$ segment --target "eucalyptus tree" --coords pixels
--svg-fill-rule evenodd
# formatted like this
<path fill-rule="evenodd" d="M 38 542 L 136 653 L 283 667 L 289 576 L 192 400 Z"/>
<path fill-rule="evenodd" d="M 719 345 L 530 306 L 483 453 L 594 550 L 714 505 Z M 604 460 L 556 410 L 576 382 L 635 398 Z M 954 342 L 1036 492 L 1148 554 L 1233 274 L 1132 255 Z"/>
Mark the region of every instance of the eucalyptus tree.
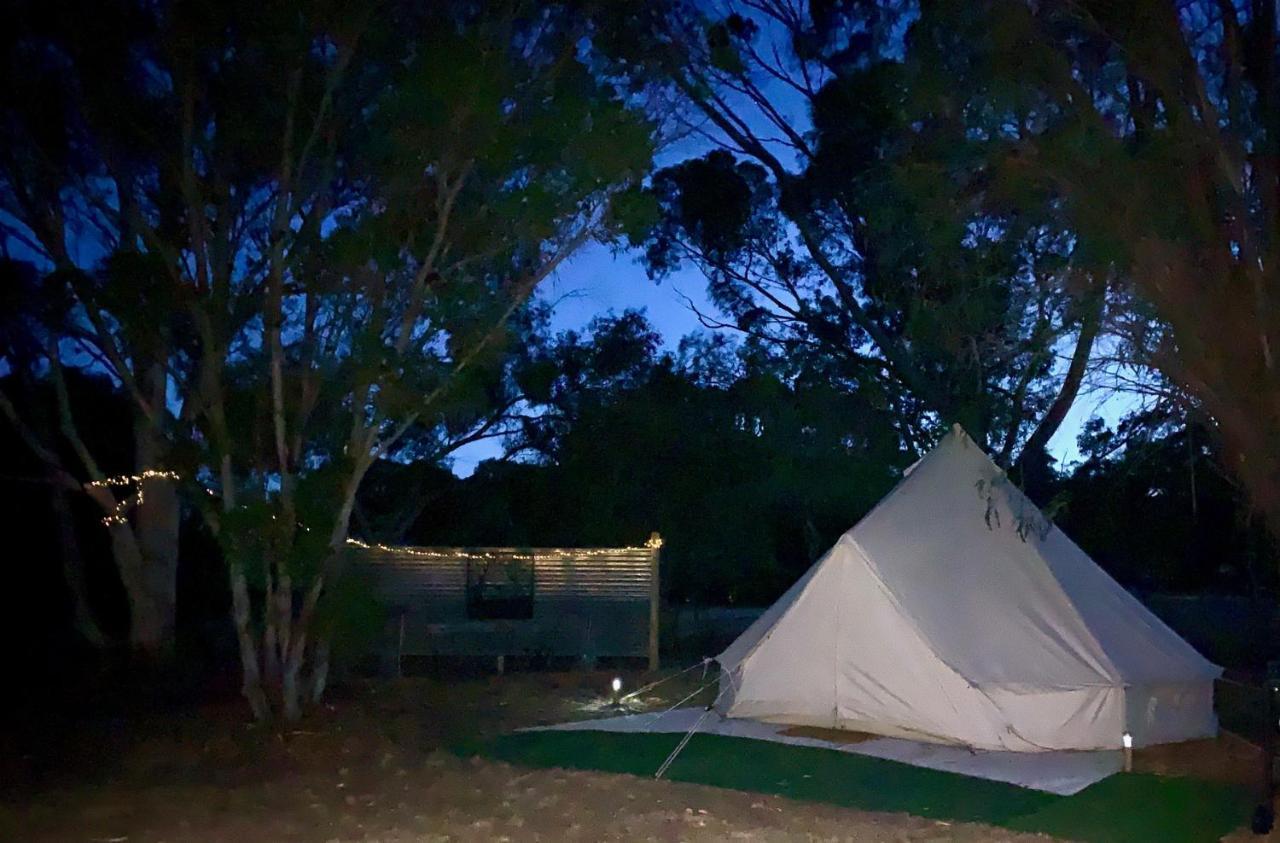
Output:
<path fill-rule="evenodd" d="M 281 544 L 301 548 L 324 541 L 292 634 L 284 607 L 277 613 L 282 677 L 285 712 L 290 716 L 310 618 L 327 583 L 340 570 L 356 491 L 372 463 L 400 445 L 407 432 L 467 413 L 467 400 L 498 397 L 507 333 L 504 328 L 537 286 L 570 254 L 609 225 L 609 200 L 613 190 L 643 173 L 650 154 L 649 129 L 590 68 L 582 51 L 590 20 L 567 8 L 544 7 L 528 15 L 494 6 L 478 13 L 464 3 L 456 16 L 401 19 L 385 34 L 420 33 L 414 51 L 396 66 L 383 94 L 365 114 L 366 132 L 355 158 L 363 171 L 358 197 L 335 215 L 335 228 L 288 270 L 304 287 L 269 299 L 267 319 L 286 322 L 286 299 L 296 307 L 294 343 L 285 343 L 285 329 L 269 327 L 272 424 L 279 492 L 271 496 L 279 531 L 249 530 L 247 536 L 279 535 Z M 325 644 L 320 640 L 309 693 L 317 698 L 324 683 Z M 276 594 L 287 593 L 290 565 L 277 562 Z M 290 391 L 291 371 L 297 373 L 298 386 Z"/>
<path fill-rule="evenodd" d="M 1077 394 L 1101 321 L 1106 276 L 1073 271 L 1071 235 L 1050 214 L 1013 216 L 981 205 L 986 188 L 978 140 L 915 97 L 903 58 L 904 36 L 918 11 L 910 3 L 797 3 L 786 0 L 746 0 L 709 6 L 679 1 L 620 10 L 630 34 L 613 46 L 620 67 L 681 100 L 689 132 L 712 150 L 660 171 L 635 205 L 635 234 L 655 275 L 688 261 L 704 270 L 716 312 L 703 315 L 705 324 L 738 332 L 780 356 L 822 359 L 834 382 L 880 394 L 880 406 L 892 412 L 904 441 L 918 450 L 942 421 L 960 421 L 1009 463 L 1044 448 Z"/>
<path fill-rule="evenodd" d="M 475 404 L 498 399 L 511 337 L 504 328 L 538 284 L 580 245 L 609 227 L 611 194 L 644 171 L 650 156 L 650 127 L 593 65 L 591 7 L 515 3 L 367 4 L 295 3 L 135 4 L 121 1 L 134 23 L 97 40 L 60 33 L 59 52 L 75 70 L 72 109 L 90 175 L 73 178 L 64 165 L 52 167 L 59 195 L 88 210 L 117 241 L 72 292 L 95 331 L 110 338 L 167 336 L 163 416 L 174 462 L 226 555 L 246 696 L 256 717 L 295 716 L 323 691 L 329 663 L 323 599 L 343 569 L 354 497 L 372 463 L 443 427 L 455 442 L 488 416 Z M 79 92 L 100 51 L 119 63 L 130 109 L 110 108 L 106 80 L 94 80 L 93 97 Z M 139 283 L 156 292 L 157 315 L 129 298 Z M 101 363 L 123 380 L 128 367 L 108 356 Z"/>
<path fill-rule="evenodd" d="M 1280 230 L 1280 93 L 1275 72 L 1280 53 L 1276 5 L 1268 0 L 1143 0 L 1126 3 L 997 1 L 978 3 L 928 3 L 912 32 L 910 54 L 916 88 L 969 134 L 984 138 L 989 203 L 1014 214 L 1057 214 L 1079 240 L 1073 261 L 1085 271 L 1112 276 L 1123 299 L 1117 313 L 1130 360 L 1154 367 L 1220 438 L 1223 459 L 1275 533 L 1280 530 L 1280 378 L 1277 373 Z"/>
<path fill-rule="evenodd" d="M 0 236 L 10 268 L 24 263 L 37 278 L 19 305 L 16 277 L 9 275 L 8 302 L 19 306 L 6 320 L 4 363 L 15 379 L 46 381 L 53 406 L 45 413 L 28 403 L 29 417 L 20 416 L 8 395 L 0 394 L 0 408 L 64 493 L 87 494 L 99 508 L 130 608 L 129 639 L 135 649 L 156 659 L 171 652 L 174 626 L 178 551 L 178 500 L 169 463 L 172 413 L 167 405 L 168 369 L 176 349 L 173 290 L 157 283 L 132 221 L 131 191 L 118 178 L 132 178 L 138 159 L 133 141 L 164 122 L 168 114 L 146 111 L 140 92 L 157 83 L 129 58 L 129 50 L 148 39 L 149 22 L 129 4 L 17 4 L 10 8 L 0 46 L 4 68 L 0 90 Z M 122 472 L 105 467 L 104 456 L 91 446 L 94 414 L 104 412 L 102 405 L 71 400 L 68 366 L 107 376 L 131 396 L 133 466 Z M 95 274 L 108 254 L 118 283 L 103 285 Z M 176 216 L 167 211 L 166 226 L 176 225 Z M 90 15 L 99 25 L 83 26 Z"/>

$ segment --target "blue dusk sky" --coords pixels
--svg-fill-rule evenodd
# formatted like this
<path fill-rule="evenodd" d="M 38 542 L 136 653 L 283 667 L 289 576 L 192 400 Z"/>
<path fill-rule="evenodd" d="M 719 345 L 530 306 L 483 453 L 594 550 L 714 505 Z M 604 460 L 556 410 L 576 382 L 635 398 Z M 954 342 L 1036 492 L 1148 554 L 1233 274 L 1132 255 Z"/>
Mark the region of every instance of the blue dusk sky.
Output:
<path fill-rule="evenodd" d="M 662 335 L 666 347 L 674 349 L 682 337 L 692 332 L 705 330 L 689 307 L 689 299 L 703 312 L 715 313 L 706 296 L 705 279 L 698 270 L 686 267 L 658 282 L 649 279 L 634 252 L 614 253 L 603 245 L 591 244 L 567 263 L 539 289 L 538 297 L 555 305 L 552 323 L 554 330 L 583 329 L 595 317 L 612 311 L 619 313 L 629 308 L 641 309 Z M 1112 426 L 1135 405 L 1131 396 L 1094 392 L 1081 394 L 1063 424 L 1050 442 L 1047 450 L 1062 464 L 1079 460 L 1076 437 L 1084 423 L 1094 416 L 1101 416 Z M 481 461 L 501 457 L 503 448 L 499 441 L 485 440 L 459 450 L 452 456 L 452 469 L 458 476 L 469 476 Z"/>

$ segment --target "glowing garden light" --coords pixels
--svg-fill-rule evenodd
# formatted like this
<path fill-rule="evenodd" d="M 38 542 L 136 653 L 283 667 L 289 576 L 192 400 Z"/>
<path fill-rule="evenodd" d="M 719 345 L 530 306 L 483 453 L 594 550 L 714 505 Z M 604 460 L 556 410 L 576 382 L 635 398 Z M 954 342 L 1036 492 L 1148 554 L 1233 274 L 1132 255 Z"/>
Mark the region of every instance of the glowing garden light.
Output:
<path fill-rule="evenodd" d="M 619 697 L 623 684 L 621 677 L 615 676 L 611 682 L 612 695 L 611 696 L 611 704 L 616 707 L 621 705 L 620 695 Z"/>
<path fill-rule="evenodd" d="M 1133 739 L 1130 733 L 1127 732 L 1122 735 L 1122 744 L 1124 749 L 1131 750 L 1133 746 Z"/>
<path fill-rule="evenodd" d="M 1131 733 L 1125 732 L 1122 736 L 1122 744 L 1124 751 L 1124 772 L 1132 772 L 1132 761 L 1133 739 Z"/>

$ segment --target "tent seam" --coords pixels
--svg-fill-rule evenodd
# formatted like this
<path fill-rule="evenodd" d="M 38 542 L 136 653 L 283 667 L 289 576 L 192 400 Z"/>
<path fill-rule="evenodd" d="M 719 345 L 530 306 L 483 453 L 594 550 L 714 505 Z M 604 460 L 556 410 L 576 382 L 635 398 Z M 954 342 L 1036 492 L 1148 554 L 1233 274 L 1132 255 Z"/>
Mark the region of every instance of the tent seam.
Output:
<path fill-rule="evenodd" d="M 1125 677 L 1113 658 L 1084 617 L 1073 599 L 1067 592 L 1057 574 L 1049 563 L 1042 548 L 1043 540 L 1038 544 L 1033 546 L 1036 559 L 1050 575 L 1049 580 L 1054 588 L 1070 608 L 1080 627 L 1095 646 L 1109 672 L 1110 688 L 1123 683 Z M 1018 512 L 1014 507 L 1013 492 L 1021 497 L 1023 502 L 1043 517 L 1043 513 L 1024 493 L 1009 483 L 1004 490 L 1007 505 L 1012 512 Z M 983 454 L 985 460 L 999 471 L 999 467 L 987 455 Z M 1050 521 L 1050 530 L 1057 530 L 1056 526 Z"/>
<path fill-rule="evenodd" d="M 839 591 L 835 601 L 835 636 L 833 646 L 832 685 L 833 689 L 832 710 L 832 728 L 838 728 L 839 720 L 839 684 L 841 625 L 841 606 L 846 595 L 846 570 L 847 566 L 844 559 L 838 560 L 841 565 L 839 576 Z"/>
<path fill-rule="evenodd" d="M 1002 708 L 981 688 L 974 683 L 957 668 L 941 656 L 933 642 L 919 627 L 905 610 L 892 590 L 882 578 L 872 559 L 857 541 L 850 535 L 849 540 L 864 561 L 866 568 L 898 615 L 939 663 L 954 674 L 959 680 L 986 700 L 1000 716 L 1006 729 L 1013 730 L 1012 724 Z M 939 687 L 950 704 L 954 707 L 954 701 Z M 1020 734 L 1016 736 L 1025 740 Z"/>

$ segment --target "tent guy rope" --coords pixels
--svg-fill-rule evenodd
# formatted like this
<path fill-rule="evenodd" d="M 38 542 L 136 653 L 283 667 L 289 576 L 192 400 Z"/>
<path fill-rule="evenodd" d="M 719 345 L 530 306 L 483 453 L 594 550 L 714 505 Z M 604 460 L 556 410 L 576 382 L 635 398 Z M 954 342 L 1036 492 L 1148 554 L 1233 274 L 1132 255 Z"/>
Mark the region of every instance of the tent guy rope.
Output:
<path fill-rule="evenodd" d="M 700 667 L 703 668 L 703 677 L 705 678 L 707 668 L 713 660 L 709 657 L 704 657 L 700 662 L 693 665 L 669 676 L 661 678 L 624 695 L 619 698 L 619 703 L 626 701 L 662 684 L 694 670 Z"/>
<path fill-rule="evenodd" d="M 723 688 L 709 704 L 685 734 L 677 745 L 654 774 L 654 779 L 661 779 L 671 765 L 687 745 L 698 728 L 713 710 L 716 704 L 724 693 Z M 706 687 L 705 683 L 702 687 Z"/>

